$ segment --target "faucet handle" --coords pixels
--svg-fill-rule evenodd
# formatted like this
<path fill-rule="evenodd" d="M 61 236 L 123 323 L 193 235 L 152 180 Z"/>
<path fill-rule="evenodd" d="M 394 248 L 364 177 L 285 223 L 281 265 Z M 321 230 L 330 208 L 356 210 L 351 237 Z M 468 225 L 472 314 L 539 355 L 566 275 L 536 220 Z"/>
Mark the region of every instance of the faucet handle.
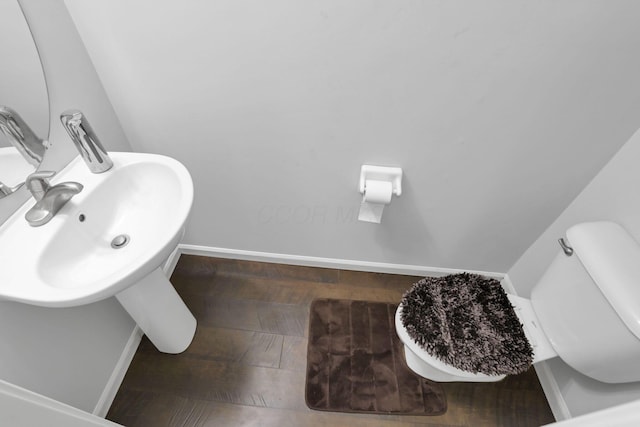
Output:
<path fill-rule="evenodd" d="M 28 176 L 25 181 L 25 185 L 29 190 L 37 201 L 41 200 L 46 192 L 50 186 L 49 182 L 49 178 L 51 178 L 57 173 L 54 171 L 36 171 Z"/>

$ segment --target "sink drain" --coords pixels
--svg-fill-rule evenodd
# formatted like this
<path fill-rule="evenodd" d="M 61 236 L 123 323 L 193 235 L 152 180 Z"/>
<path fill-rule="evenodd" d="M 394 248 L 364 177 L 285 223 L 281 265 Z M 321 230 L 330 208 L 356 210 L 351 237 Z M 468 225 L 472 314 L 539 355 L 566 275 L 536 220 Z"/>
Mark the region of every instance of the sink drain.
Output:
<path fill-rule="evenodd" d="M 119 249 L 125 246 L 129 243 L 130 239 L 130 237 L 126 234 L 122 234 L 113 238 L 111 242 L 111 247 L 115 249 Z"/>

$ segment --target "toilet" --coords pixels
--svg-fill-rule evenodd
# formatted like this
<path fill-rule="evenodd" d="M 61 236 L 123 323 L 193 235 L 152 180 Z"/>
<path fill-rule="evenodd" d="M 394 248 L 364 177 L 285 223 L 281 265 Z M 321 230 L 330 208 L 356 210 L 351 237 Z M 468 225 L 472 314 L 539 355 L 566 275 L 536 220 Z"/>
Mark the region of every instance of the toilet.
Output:
<path fill-rule="evenodd" d="M 578 224 L 568 229 L 566 233 L 568 244 L 562 240 L 563 250 L 559 252 L 532 291 L 530 299 L 508 295 L 534 353 L 533 364 L 558 356 L 571 367 L 585 375 L 605 383 L 622 383 L 640 381 L 640 278 L 640 247 L 631 235 L 618 224 L 610 221 L 598 221 Z M 490 382 L 502 380 L 506 375 L 488 375 L 460 370 L 430 355 L 409 336 L 401 321 L 402 303 L 396 311 L 395 320 L 396 331 L 403 344 L 407 365 L 420 376 L 439 382 Z"/>

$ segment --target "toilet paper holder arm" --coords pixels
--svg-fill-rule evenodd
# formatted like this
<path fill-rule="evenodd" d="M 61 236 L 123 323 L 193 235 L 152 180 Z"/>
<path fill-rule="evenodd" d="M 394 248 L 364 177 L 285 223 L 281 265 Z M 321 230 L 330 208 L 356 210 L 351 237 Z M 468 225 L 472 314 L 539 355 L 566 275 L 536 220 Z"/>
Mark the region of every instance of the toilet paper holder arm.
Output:
<path fill-rule="evenodd" d="M 362 165 L 361 170 L 359 184 L 359 190 L 361 194 L 365 194 L 365 184 L 367 180 L 387 181 L 392 183 L 392 191 L 396 196 L 400 196 L 402 192 L 401 182 L 403 173 L 402 168 L 396 167 L 391 167 L 367 165 Z"/>

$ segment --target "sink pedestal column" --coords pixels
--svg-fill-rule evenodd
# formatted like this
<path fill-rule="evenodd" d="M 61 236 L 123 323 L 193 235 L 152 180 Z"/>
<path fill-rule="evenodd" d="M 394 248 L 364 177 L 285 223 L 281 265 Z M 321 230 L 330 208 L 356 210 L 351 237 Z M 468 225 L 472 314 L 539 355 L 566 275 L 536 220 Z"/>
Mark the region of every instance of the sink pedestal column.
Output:
<path fill-rule="evenodd" d="M 181 353 L 188 347 L 192 340 L 196 329 L 196 320 L 175 290 L 173 286 L 167 278 L 161 268 L 158 268 L 139 282 L 116 295 L 117 299 L 159 351 L 167 353 Z"/>

